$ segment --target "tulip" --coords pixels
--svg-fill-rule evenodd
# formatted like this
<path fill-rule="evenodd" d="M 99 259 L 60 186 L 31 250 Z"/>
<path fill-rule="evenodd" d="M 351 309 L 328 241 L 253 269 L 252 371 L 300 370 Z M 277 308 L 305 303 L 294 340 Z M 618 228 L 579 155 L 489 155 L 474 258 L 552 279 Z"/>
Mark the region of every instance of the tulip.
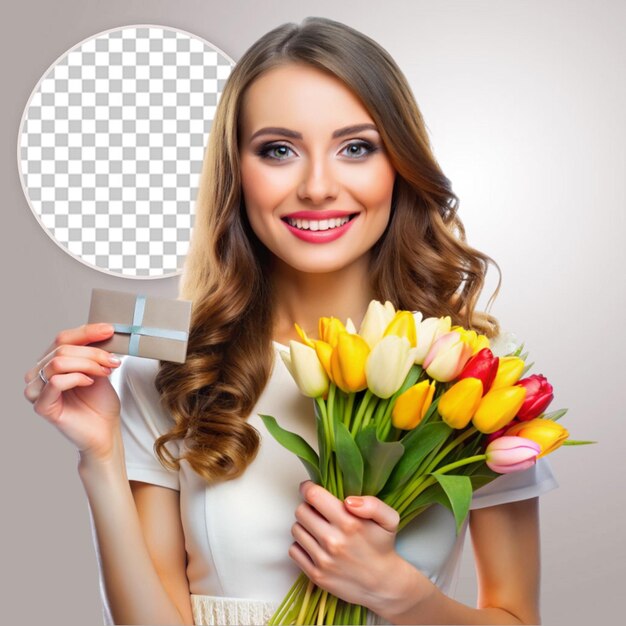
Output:
<path fill-rule="evenodd" d="M 552 452 L 562 445 L 565 440 L 569 437 L 569 432 L 557 422 L 549 419 L 539 418 L 535 418 L 529 421 L 524 421 L 516 424 L 509 428 L 504 434 L 508 436 L 518 436 L 526 438 L 536 442 L 541 448 L 540 458 Z"/>
<path fill-rule="evenodd" d="M 318 332 L 320 340 L 324 341 L 329 344 L 334 348 L 337 344 L 339 334 L 346 332 L 346 329 L 342 322 L 337 318 L 333 317 L 321 317 L 318 324 L 319 326 Z"/>
<path fill-rule="evenodd" d="M 331 377 L 337 386 L 346 392 L 356 392 L 367 388 L 367 381 L 365 373 L 365 365 L 370 349 L 366 341 L 359 334 L 352 334 L 345 331 L 337 334 L 336 344 L 333 348 L 330 360 Z"/>
<path fill-rule="evenodd" d="M 469 377 L 477 378 L 482 381 L 483 389 L 483 395 L 489 391 L 498 370 L 499 358 L 495 357 L 489 348 L 484 348 L 471 357 L 458 377 L 459 380 Z"/>
<path fill-rule="evenodd" d="M 416 330 L 414 318 L 412 313 L 408 311 L 398 311 L 386 328 L 383 335 L 384 336 L 394 335 L 402 337 L 406 337 L 409 342 L 410 346 L 414 348 L 416 345 Z"/>
<path fill-rule="evenodd" d="M 471 377 L 467 377 L 457 382 L 453 385 L 440 397 L 437 409 L 441 416 L 444 422 L 454 429 L 461 429 L 466 427 L 474 415 L 480 403 L 483 393 L 483 386 L 481 380 Z"/>
<path fill-rule="evenodd" d="M 317 339 L 314 343 L 314 348 L 316 352 L 318 358 L 325 370 L 328 376 L 332 379 L 331 364 L 331 358 L 333 350 L 332 346 L 325 342 Z"/>
<path fill-rule="evenodd" d="M 383 336 L 385 330 L 395 315 L 395 311 L 392 304 L 388 301 L 384 305 L 376 300 L 372 300 L 369 304 L 365 315 L 362 321 L 359 330 L 359 334 L 365 339 L 371 350 Z"/>
<path fill-rule="evenodd" d="M 439 318 L 432 317 L 424 319 L 416 326 L 417 346 L 416 364 L 422 364 L 434 342 L 440 337 L 450 331 L 451 319 L 449 316 Z"/>
<path fill-rule="evenodd" d="M 345 328 L 347 332 L 353 334 L 357 334 L 357 330 L 351 318 L 347 318 L 346 325 L 345 323 Z"/>
<path fill-rule="evenodd" d="M 518 420 L 527 421 L 533 419 L 543 413 L 553 398 L 553 387 L 543 375 L 539 374 L 535 374 L 518 381 L 517 384 L 526 387 L 526 398 L 517 416 Z"/>
<path fill-rule="evenodd" d="M 532 466 L 536 461 L 540 452 L 540 446 L 532 440 L 517 436 L 503 436 L 492 442 L 488 445 L 485 452 L 486 456 L 486 463 L 489 468 L 494 471 L 501 474 L 524 470 Z"/>
<path fill-rule="evenodd" d="M 506 430 L 518 422 L 515 418 L 512 420 L 503 427 L 496 431 L 488 435 L 485 441 L 487 445 L 496 439 L 504 435 Z"/>
<path fill-rule="evenodd" d="M 525 364 L 525 363 L 521 358 L 513 356 L 506 356 L 504 357 L 500 357 L 498 368 L 495 378 L 491 386 L 492 391 L 493 390 L 514 385 L 518 381 L 522 374 Z"/>
<path fill-rule="evenodd" d="M 396 392 L 402 385 L 415 359 L 415 348 L 411 348 L 407 338 L 389 334 L 377 343 L 367 359 L 366 368 L 367 385 L 371 392 L 380 398 L 388 398 Z"/>
<path fill-rule="evenodd" d="M 422 420 L 431 405 L 435 389 L 435 381 L 424 380 L 412 386 L 401 394 L 398 397 L 392 411 L 392 423 L 394 427 L 404 430 L 410 430 L 415 428 Z"/>
<path fill-rule="evenodd" d="M 314 341 L 310 339 L 302 328 L 296 323 L 294 325 L 296 330 L 302 341 L 304 343 L 309 346 L 309 347 L 314 348 Z"/>
<path fill-rule="evenodd" d="M 456 378 L 460 373 L 466 364 L 471 355 L 471 346 L 463 340 L 462 336 L 457 331 L 451 331 L 438 338 L 433 344 L 426 357 L 423 362 L 423 366 L 430 377 L 442 382 L 447 382 Z"/>
<path fill-rule="evenodd" d="M 515 386 L 503 387 L 495 390 L 492 385 L 491 390 L 483 396 L 472 420 L 475 427 L 482 433 L 489 434 L 494 432 L 500 429 L 511 421 L 515 416 L 523 403 L 525 397 L 526 391 L 523 387 Z"/>
<path fill-rule="evenodd" d="M 329 379 L 326 372 L 316 354 L 315 350 L 301 342 L 290 340 L 290 352 L 282 350 L 280 352 L 282 359 L 295 381 L 303 395 L 314 398 L 326 395 L 329 389 Z"/>
<path fill-rule="evenodd" d="M 459 333 L 467 343 L 471 346 L 473 355 L 485 348 L 489 348 L 489 340 L 485 335 L 481 335 L 473 330 L 469 330 L 457 325 L 450 328 Z"/>

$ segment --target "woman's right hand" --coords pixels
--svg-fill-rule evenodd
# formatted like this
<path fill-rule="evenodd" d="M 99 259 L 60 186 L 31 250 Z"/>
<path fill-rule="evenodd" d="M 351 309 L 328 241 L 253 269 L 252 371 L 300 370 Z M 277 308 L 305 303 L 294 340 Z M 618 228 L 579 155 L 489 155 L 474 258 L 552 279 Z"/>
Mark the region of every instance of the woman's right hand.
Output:
<path fill-rule="evenodd" d="M 106 460 L 112 455 L 116 433 L 119 429 L 120 401 L 108 378 L 113 369 L 120 365 L 120 359 L 106 350 L 85 344 L 106 340 L 114 334 L 114 328 L 109 324 L 94 323 L 59 332 L 56 338 L 40 359 L 25 375 L 26 386 L 23 394 L 33 404 L 34 410 L 52 424 L 75 445 L 82 454 L 100 460 Z M 48 383 L 44 383 L 39 374 L 41 368 Z"/>

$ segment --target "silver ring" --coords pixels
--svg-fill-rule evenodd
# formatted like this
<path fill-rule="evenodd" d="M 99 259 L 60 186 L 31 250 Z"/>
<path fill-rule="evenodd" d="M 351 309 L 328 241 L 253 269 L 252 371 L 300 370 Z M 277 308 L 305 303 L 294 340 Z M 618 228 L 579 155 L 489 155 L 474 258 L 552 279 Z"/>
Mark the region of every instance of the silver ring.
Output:
<path fill-rule="evenodd" d="M 49 381 L 45 375 L 43 366 L 41 369 L 40 367 L 38 374 L 41 380 L 43 381 L 44 385 L 48 384 Z"/>

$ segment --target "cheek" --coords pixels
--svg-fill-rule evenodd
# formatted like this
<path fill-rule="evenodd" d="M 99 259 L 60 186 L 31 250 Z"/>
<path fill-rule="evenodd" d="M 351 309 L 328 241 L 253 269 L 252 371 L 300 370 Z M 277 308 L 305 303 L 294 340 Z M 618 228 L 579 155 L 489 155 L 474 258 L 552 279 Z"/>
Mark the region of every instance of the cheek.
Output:
<path fill-rule="evenodd" d="M 287 168 L 269 168 L 257 163 L 247 163 L 243 161 L 241 167 L 242 190 L 247 207 L 264 212 L 273 210 L 285 197 L 289 190 L 289 180 L 288 173 L 280 171 Z"/>
<path fill-rule="evenodd" d="M 390 208 L 392 194 L 395 177 L 395 170 L 389 166 L 382 165 L 367 172 L 359 173 L 358 180 L 353 180 L 353 188 L 357 196 L 361 201 L 363 205 L 372 209 L 386 209 Z"/>

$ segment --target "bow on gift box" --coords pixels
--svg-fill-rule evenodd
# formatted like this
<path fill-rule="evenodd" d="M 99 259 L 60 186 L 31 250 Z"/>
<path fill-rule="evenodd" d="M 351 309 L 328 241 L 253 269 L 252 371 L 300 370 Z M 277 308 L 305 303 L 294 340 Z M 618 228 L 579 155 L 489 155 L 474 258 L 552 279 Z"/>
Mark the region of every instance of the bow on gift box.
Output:
<path fill-rule="evenodd" d="M 134 356 L 138 356 L 140 335 L 150 336 L 181 341 L 187 341 L 188 337 L 188 332 L 184 331 L 142 326 L 146 302 L 146 295 L 137 295 L 134 310 L 132 324 L 112 323 L 116 333 L 130 334 L 128 350 L 128 354 Z"/>

